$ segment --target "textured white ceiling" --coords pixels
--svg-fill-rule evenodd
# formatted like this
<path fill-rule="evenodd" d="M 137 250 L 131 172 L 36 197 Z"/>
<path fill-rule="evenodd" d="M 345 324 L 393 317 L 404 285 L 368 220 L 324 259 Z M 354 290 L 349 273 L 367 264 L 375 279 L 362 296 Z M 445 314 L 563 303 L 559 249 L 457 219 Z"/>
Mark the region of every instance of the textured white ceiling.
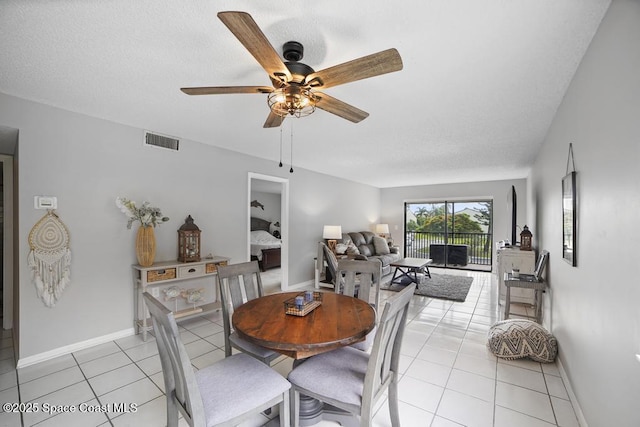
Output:
<path fill-rule="evenodd" d="M 178 89 L 187 86 L 271 85 L 266 73 L 215 15 L 222 10 L 242 10 L 251 14 L 279 54 L 283 43 L 294 39 L 306 46 L 303 62 L 318 70 L 395 46 L 403 58 L 404 70 L 328 89 L 326 93 L 370 113 L 369 117 L 357 125 L 318 109 L 309 117 L 284 121 L 284 155 L 288 170 L 290 127 L 293 123 L 293 165 L 379 187 L 518 178 L 525 177 L 579 63 L 611 1 L 607 0 L 377 0 L 257 1 L 167 0 L 4 0 L 0 2 L 0 92 L 129 125 L 222 147 L 274 161 L 275 173 L 279 155 L 280 130 L 261 128 L 268 114 L 266 94 L 187 96 Z"/>

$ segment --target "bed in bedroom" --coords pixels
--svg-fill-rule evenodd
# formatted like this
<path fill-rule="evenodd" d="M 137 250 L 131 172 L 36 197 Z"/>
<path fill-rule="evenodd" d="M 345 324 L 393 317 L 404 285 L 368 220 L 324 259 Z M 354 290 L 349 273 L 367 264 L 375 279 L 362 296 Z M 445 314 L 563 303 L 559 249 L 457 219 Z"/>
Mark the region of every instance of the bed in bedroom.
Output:
<path fill-rule="evenodd" d="M 251 217 L 251 260 L 258 260 L 261 270 L 264 271 L 268 269 L 280 267 L 281 263 L 281 240 L 273 236 L 269 231 L 271 222 L 255 217 Z"/>

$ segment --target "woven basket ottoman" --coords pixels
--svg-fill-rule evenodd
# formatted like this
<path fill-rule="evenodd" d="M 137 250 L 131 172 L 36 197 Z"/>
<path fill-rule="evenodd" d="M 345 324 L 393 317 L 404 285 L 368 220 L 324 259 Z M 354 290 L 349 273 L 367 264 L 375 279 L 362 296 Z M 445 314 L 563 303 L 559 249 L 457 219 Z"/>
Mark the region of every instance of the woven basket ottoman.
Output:
<path fill-rule="evenodd" d="M 531 320 L 517 319 L 507 319 L 509 320 L 500 321 L 492 325 L 488 333 L 488 338 L 487 347 L 497 357 L 510 360 L 528 357 L 535 361 L 546 363 L 553 363 L 557 354 L 557 341 L 555 337 L 539 324 Z"/>

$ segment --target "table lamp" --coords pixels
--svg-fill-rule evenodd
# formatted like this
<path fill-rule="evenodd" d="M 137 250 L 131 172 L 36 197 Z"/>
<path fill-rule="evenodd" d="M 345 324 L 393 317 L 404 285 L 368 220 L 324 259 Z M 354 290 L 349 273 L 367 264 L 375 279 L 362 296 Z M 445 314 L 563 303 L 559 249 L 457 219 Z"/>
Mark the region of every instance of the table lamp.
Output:
<path fill-rule="evenodd" d="M 323 229 L 323 238 L 328 240 L 327 244 L 331 251 L 335 254 L 336 243 L 337 245 L 337 239 L 342 239 L 342 231 L 340 225 L 325 225 Z"/>
<path fill-rule="evenodd" d="M 381 237 L 386 237 L 389 233 L 389 225 L 387 224 L 377 224 L 375 228 L 375 232 Z"/>

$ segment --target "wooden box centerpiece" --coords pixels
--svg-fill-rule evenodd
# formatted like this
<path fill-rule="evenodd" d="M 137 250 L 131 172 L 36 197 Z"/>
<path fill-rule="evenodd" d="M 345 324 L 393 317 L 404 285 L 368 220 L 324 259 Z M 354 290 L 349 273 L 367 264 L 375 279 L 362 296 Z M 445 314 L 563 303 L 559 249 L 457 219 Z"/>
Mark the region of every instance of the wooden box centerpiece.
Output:
<path fill-rule="evenodd" d="M 285 313 L 289 315 L 300 316 L 305 316 L 322 304 L 322 293 L 315 291 L 305 291 L 292 298 L 289 299 L 284 302 Z"/>

